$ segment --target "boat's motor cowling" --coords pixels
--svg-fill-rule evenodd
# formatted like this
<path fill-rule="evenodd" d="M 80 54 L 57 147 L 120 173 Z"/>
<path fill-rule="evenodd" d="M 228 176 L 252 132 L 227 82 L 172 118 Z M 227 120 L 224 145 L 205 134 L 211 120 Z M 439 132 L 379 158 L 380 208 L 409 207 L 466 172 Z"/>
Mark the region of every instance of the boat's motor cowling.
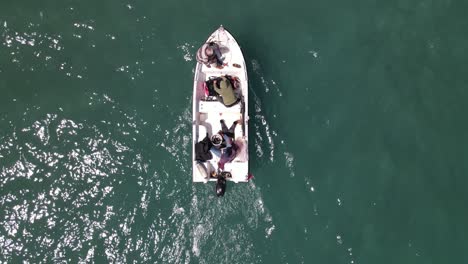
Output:
<path fill-rule="evenodd" d="M 218 179 L 216 185 L 216 190 L 215 188 L 216 194 L 219 197 L 225 196 L 224 195 L 226 188 L 226 179 L 223 177 L 218 177 Z"/>

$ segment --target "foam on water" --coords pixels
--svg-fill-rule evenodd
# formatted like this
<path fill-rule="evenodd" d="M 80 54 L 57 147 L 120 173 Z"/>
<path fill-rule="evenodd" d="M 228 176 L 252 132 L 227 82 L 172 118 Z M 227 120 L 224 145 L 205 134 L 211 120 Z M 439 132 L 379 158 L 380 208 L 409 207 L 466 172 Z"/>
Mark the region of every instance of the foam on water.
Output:
<path fill-rule="evenodd" d="M 7 231 L 8 237 L 0 235 L 0 254 L 7 259 L 14 255 L 21 255 L 28 259 L 43 258 L 43 260 L 64 259 L 67 251 L 86 250 L 86 257 L 81 260 L 90 259 L 95 253 L 95 246 L 89 247 L 98 235 L 104 246 L 104 252 L 109 261 L 125 261 L 125 257 L 128 252 L 122 251 L 116 247 L 121 239 L 130 235 L 137 215 L 146 215 L 148 211 L 150 191 L 145 189 L 140 192 L 139 205 L 129 212 L 110 204 L 108 199 L 121 199 L 122 195 L 117 189 L 121 189 L 129 177 L 136 177 L 137 185 L 153 187 L 152 183 L 139 175 L 148 173 L 148 162 L 145 157 L 131 146 L 118 139 L 119 128 L 123 128 L 122 135 L 136 138 L 143 123 L 133 115 L 125 112 L 116 105 L 110 97 L 93 94 L 90 102 L 108 104 L 110 109 L 116 109 L 116 113 L 123 117 L 122 123 L 101 122 L 100 124 L 85 123 L 67 118 L 60 113 L 48 114 L 43 118 L 20 127 L 10 127 L 0 141 L 0 152 L 2 157 L 17 157 L 17 159 L 3 164 L 0 176 L 0 183 L 2 190 L 21 181 L 24 187 L 18 191 L 4 195 L 0 201 L 4 213 L 1 220 L 3 229 Z M 34 252 L 21 251 L 31 242 L 32 237 L 41 243 L 41 250 Z M 121 221 L 117 228 L 107 223 Z M 59 235 L 58 239 L 52 238 L 52 234 Z M 74 221 L 63 221 L 70 218 Z"/>
<path fill-rule="evenodd" d="M 190 43 L 185 43 L 176 47 L 181 50 L 182 50 L 184 54 L 183 55 L 184 60 L 188 62 L 193 60 L 193 58 L 195 53 L 194 48 L 195 50 L 195 45 L 189 44 Z"/>
<path fill-rule="evenodd" d="M 272 217 L 265 207 L 258 188 L 251 182 L 248 186 L 232 187 L 229 190 L 229 196 L 222 199 L 207 195 L 205 191 L 201 191 L 194 188 L 194 193 L 186 221 L 192 225 L 191 236 L 191 251 L 193 255 L 199 262 L 204 263 L 216 257 L 220 257 L 226 261 L 234 259 L 239 261 L 251 259 L 253 252 L 254 243 L 252 238 L 249 234 L 263 229 L 267 238 L 271 236 L 275 228 Z M 228 218 L 240 217 L 244 220 L 237 223 L 229 224 Z M 218 253 L 223 251 L 223 255 Z M 204 197 L 202 200 L 198 197 Z"/>
<path fill-rule="evenodd" d="M 256 147 L 256 152 L 259 157 L 263 156 L 264 151 L 264 147 L 261 145 L 267 144 L 269 150 L 270 156 L 269 154 L 269 159 L 272 163 L 274 161 L 274 157 L 275 147 L 274 141 L 270 131 L 270 128 L 268 124 L 264 115 L 262 115 L 261 103 L 257 96 L 253 92 L 253 97 L 255 101 L 255 106 L 254 104 L 256 114 L 255 114 L 254 125 L 256 133 L 255 143 Z M 261 130 L 266 137 L 268 141 L 264 143 Z M 256 121 L 260 121 L 260 124 Z"/>
<path fill-rule="evenodd" d="M 275 162 L 275 151 L 279 151 L 283 153 L 285 165 L 289 171 L 290 178 L 295 176 L 294 160 L 294 156 L 292 152 L 288 151 L 285 143 L 286 141 L 278 132 L 272 129 L 265 115 L 263 114 L 262 105 L 260 98 L 257 94 L 256 87 L 252 87 L 251 92 L 254 102 L 255 116 L 253 124 L 255 128 L 255 145 L 257 157 L 260 158 L 264 155 L 264 153 L 268 148 L 270 162 Z M 276 95 L 281 102 L 282 93 L 275 81 L 271 80 L 270 82 L 265 81 L 265 77 L 262 75 L 260 63 L 256 60 L 251 61 L 253 71 L 256 76 L 260 80 L 266 94 L 269 93 L 272 86 L 276 91 L 275 97 Z M 275 145 L 275 138 L 279 140 L 281 144 L 278 146 Z M 273 114 L 273 118 L 277 118 L 277 114 Z M 268 140 L 265 143 L 264 137 Z M 270 96 L 270 100 L 274 100 L 272 99 Z"/>

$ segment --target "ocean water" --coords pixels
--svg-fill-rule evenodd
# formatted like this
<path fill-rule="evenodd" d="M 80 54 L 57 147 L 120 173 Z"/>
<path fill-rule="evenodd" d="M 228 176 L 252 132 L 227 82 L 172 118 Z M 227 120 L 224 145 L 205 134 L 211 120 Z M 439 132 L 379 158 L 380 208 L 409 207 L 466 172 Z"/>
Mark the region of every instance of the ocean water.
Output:
<path fill-rule="evenodd" d="M 466 263 L 468 213 L 464 211 L 467 200 L 467 76 L 465 66 L 468 42 L 466 12 L 468 4 L 462 1 L 371 1 L 232 1 L 34 1 L 0 2 L 0 263 L 409 263 Z M 224 25 L 240 43 L 248 68 L 250 91 L 250 169 L 255 178 L 247 184 L 229 184 L 224 198 L 216 198 L 213 184 L 192 184 L 191 179 L 191 94 L 196 50 L 220 24 Z"/>

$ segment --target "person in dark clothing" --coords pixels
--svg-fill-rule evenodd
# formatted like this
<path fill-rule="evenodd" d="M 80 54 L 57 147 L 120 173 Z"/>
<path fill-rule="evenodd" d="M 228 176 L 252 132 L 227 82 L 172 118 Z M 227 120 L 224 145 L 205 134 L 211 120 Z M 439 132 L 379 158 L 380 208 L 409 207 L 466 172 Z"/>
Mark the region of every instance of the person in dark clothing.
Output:
<path fill-rule="evenodd" d="M 228 129 L 226 125 L 224 120 L 220 120 L 221 125 L 222 129 L 223 130 L 219 132 L 223 135 L 224 142 L 226 146 L 222 151 L 222 153 L 220 159 L 218 163 L 218 167 L 221 169 L 224 169 L 224 164 L 233 161 L 236 156 L 238 148 L 237 147 L 233 142 L 235 137 L 235 128 L 237 124 L 240 121 L 234 121 L 231 127 Z"/>
<path fill-rule="evenodd" d="M 218 67 L 219 66 L 223 66 L 224 64 L 223 58 L 222 55 L 221 50 L 218 44 L 217 44 L 213 42 L 208 43 L 213 50 Z"/>
<path fill-rule="evenodd" d="M 214 147 L 220 150 L 231 146 L 235 136 L 234 131 L 238 121 L 233 122 L 232 126 L 228 129 L 223 119 L 220 120 L 222 130 L 215 134 L 211 137 L 211 142 Z"/>
<path fill-rule="evenodd" d="M 235 138 L 235 133 L 234 135 L 236 125 L 239 121 L 238 120 L 234 121 L 230 128 L 228 129 L 226 125 L 224 120 L 222 118 L 220 121 L 222 129 L 222 133 L 227 136 L 233 139 Z"/>
<path fill-rule="evenodd" d="M 216 93 L 217 93 L 218 101 L 219 101 L 227 107 L 231 107 L 237 104 L 240 100 L 237 96 L 232 83 L 227 77 L 223 76 L 219 78 L 221 79 L 215 79 L 213 82 L 213 88 Z"/>
<path fill-rule="evenodd" d="M 210 151 L 210 150 L 213 145 L 207 133 L 205 138 L 201 141 L 195 144 L 195 160 L 203 162 L 212 159 L 212 155 Z"/>
<path fill-rule="evenodd" d="M 224 63 L 223 60 L 221 51 L 219 45 L 213 42 L 208 42 L 210 43 L 206 43 L 197 51 L 197 55 L 196 58 L 199 63 L 203 63 L 204 64 L 208 67 L 210 68 L 212 63 L 216 62 L 216 63 L 218 67 L 222 67 Z"/>

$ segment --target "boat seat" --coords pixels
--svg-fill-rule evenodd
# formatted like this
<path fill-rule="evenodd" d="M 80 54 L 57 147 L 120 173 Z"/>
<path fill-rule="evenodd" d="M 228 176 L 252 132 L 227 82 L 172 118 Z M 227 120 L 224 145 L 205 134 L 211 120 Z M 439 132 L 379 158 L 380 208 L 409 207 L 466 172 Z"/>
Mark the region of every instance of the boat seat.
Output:
<path fill-rule="evenodd" d="M 231 107 L 227 107 L 218 101 L 200 101 L 199 104 L 199 112 L 204 113 L 240 113 L 241 107 L 241 103 L 237 103 L 237 104 Z"/>
<path fill-rule="evenodd" d="M 206 136 L 207 130 L 206 126 L 202 124 L 199 124 L 198 127 L 198 142 L 202 141 Z"/>

